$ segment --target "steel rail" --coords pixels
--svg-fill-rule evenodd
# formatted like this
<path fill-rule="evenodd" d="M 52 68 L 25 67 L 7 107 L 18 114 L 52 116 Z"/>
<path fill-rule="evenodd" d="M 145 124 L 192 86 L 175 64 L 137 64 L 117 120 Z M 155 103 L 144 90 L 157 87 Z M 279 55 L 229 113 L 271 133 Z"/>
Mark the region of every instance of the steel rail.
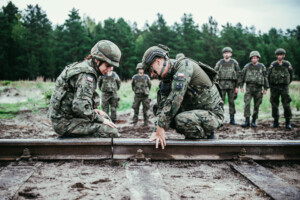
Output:
<path fill-rule="evenodd" d="M 99 139 L 91 138 L 86 139 L 80 138 L 74 139 L 0 139 L 0 160 L 13 160 L 21 158 L 28 158 L 40 160 L 91 160 L 114 159 L 144 159 L 148 158 L 152 160 L 224 160 L 241 159 L 264 160 L 300 160 L 300 140 L 167 140 L 167 145 L 165 149 L 155 149 L 154 142 L 149 142 L 148 139 L 139 139 L 117 138 L 112 139 L 106 138 Z"/>

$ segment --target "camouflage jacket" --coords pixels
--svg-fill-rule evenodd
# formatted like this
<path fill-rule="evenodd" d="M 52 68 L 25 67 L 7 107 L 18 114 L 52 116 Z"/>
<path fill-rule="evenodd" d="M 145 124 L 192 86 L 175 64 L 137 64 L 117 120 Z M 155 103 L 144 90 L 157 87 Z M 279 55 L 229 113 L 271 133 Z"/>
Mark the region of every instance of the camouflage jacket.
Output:
<path fill-rule="evenodd" d="M 148 75 L 144 74 L 145 75 L 141 76 L 138 74 L 137 74 L 132 77 L 132 81 L 131 86 L 132 84 L 132 90 L 133 90 L 135 94 L 144 94 L 149 95 L 149 92 L 151 88 L 151 81 Z"/>
<path fill-rule="evenodd" d="M 92 122 L 103 122 L 104 119 L 96 112 L 93 110 L 98 107 L 100 103 L 100 99 L 96 91 L 97 85 L 97 74 L 92 65 L 91 60 L 86 60 L 81 62 L 77 62 L 67 66 L 62 72 L 59 76 L 56 81 L 55 88 L 51 97 L 49 111 L 48 115 L 52 118 L 58 119 L 62 118 L 66 118 L 70 119 L 75 118 L 83 118 L 88 120 Z"/>
<path fill-rule="evenodd" d="M 285 60 L 284 59 L 282 65 L 281 66 L 277 60 L 272 62 L 268 70 L 268 79 L 270 86 L 277 85 L 288 85 L 292 82 L 293 78 L 293 69 L 290 62 Z"/>
<path fill-rule="evenodd" d="M 165 77 L 161 80 L 157 97 L 157 112 L 155 113 L 157 117 L 156 124 L 165 129 L 168 129 L 173 120 L 177 114 L 186 111 L 198 109 L 206 110 L 210 111 L 214 113 L 222 119 L 223 119 L 223 103 L 219 93 L 216 86 L 212 82 L 208 76 L 204 71 L 198 64 L 197 62 L 187 58 L 179 60 L 170 66 L 168 71 Z"/>
<path fill-rule="evenodd" d="M 121 85 L 121 81 L 117 73 L 113 71 L 111 75 L 106 74 L 102 76 L 100 76 L 99 81 L 99 87 L 102 92 L 108 92 L 117 93 L 117 89 L 118 91 Z"/>
<path fill-rule="evenodd" d="M 226 63 L 225 59 L 221 59 L 221 60 L 217 62 L 215 68 L 214 68 L 218 73 L 218 78 L 219 84 L 221 89 L 233 89 L 238 87 L 239 83 L 238 83 L 240 72 L 240 68 L 238 63 L 235 59 L 231 59 L 227 62 Z"/>
<path fill-rule="evenodd" d="M 243 87 L 244 83 L 260 86 L 263 86 L 265 91 L 266 90 L 269 88 L 269 83 L 268 83 L 266 67 L 261 63 L 256 64 L 258 65 L 253 65 L 250 61 L 250 63 L 246 64 L 243 69 L 241 75 L 240 87 Z"/>

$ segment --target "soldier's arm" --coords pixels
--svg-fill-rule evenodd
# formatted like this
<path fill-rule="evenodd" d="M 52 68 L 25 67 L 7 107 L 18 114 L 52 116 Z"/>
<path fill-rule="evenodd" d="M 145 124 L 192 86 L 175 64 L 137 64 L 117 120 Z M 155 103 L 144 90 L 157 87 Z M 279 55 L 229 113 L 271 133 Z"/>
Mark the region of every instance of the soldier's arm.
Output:
<path fill-rule="evenodd" d="M 240 88 L 243 88 L 244 86 L 245 81 L 245 77 L 247 70 L 247 66 L 248 65 L 244 66 L 243 70 L 241 71 L 240 78 Z"/>
<path fill-rule="evenodd" d="M 98 82 L 99 90 L 101 90 L 101 88 L 103 81 L 103 76 L 100 76 Z"/>
<path fill-rule="evenodd" d="M 150 78 L 147 76 L 147 83 L 150 91 L 152 85 L 151 82 Z"/>
<path fill-rule="evenodd" d="M 119 74 L 116 74 L 116 78 L 117 88 L 119 90 L 121 85 L 121 81 L 118 75 Z"/>
<path fill-rule="evenodd" d="M 234 64 L 234 65 L 236 73 L 237 79 L 235 83 L 235 88 L 238 88 L 240 83 L 239 84 L 240 78 L 240 76 L 239 78 L 241 71 L 239 65 L 239 64 L 235 59 Z"/>
<path fill-rule="evenodd" d="M 293 72 L 293 68 L 290 62 L 288 62 L 289 66 L 288 68 L 290 75 L 290 84 L 293 80 L 293 76 L 294 76 Z"/>
<path fill-rule="evenodd" d="M 135 84 L 135 80 L 133 75 L 131 85 L 132 87 L 133 92 L 134 90 Z"/>
<path fill-rule="evenodd" d="M 216 64 L 215 68 L 214 68 L 218 73 L 216 77 L 216 81 L 220 80 L 219 79 L 219 72 L 220 66 L 220 62 L 219 60 Z"/>
<path fill-rule="evenodd" d="M 78 76 L 77 81 L 76 79 L 74 85 L 75 90 L 74 99 L 72 103 L 72 110 L 76 116 L 89 120 L 93 122 L 101 122 L 101 124 L 104 120 L 94 109 L 93 96 L 95 92 L 96 84 L 97 84 L 95 75 L 83 73 Z"/>
<path fill-rule="evenodd" d="M 264 82 L 264 90 L 267 90 L 269 88 L 269 84 L 267 70 L 265 66 L 263 66 L 263 70 Z"/>
<path fill-rule="evenodd" d="M 220 65 L 220 61 L 218 61 L 215 66 L 214 69 L 217 71 L 219 71 Z"/>
<path fill-rule="evenodd" d="M 180 108 L 183 100 L 183 98 L 187 90 L 187 87 L 190 82 L 192 73 L 193 73 L 193 68 L 191 65 L 185 66 L 184 64 L 180 66 L 179 67 L 179 68 L 172 81 L 171 87 L 171 91 L 164 103 L 163 107 L 161 111 L 158 116 L 157 122 L 159 126 L 165 129 L 168 129 L 172 120 L 175 116 Z"/>

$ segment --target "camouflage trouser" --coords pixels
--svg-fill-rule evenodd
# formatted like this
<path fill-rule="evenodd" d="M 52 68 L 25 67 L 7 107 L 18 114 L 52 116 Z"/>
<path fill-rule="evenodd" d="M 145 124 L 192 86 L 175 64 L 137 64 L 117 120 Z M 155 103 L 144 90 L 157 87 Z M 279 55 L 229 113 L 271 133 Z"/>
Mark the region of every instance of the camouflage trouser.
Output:
<path fill-rule="evenodd" d="M 254 99 L 254 109 L 253 113 L 252 118 L 257 119 L 258 117 L 259 109 L 260 105 L 262 102 L 263 95 L 262 90 L 262 86 L 256 85 L 247 85 L 246 88 L 246 92 L 244 98 L 245 105 L 244 112 L 244 117 L 250 117 L 251 112 L 250 111 L 250 106 L 252 98 Z"/>
<path fill-rule="evenodd" d="M 87 120 L 79 118 L 68 119 L 62 118 L 60 119 L 51 119 L 52 123 L 52 126 L 55 132 L 62 136 L 83 137 L 108 138 L 111 137 L 120 137 L 120 135 L 117 129 L 101 123 L 95 122 L 91 122 Z"/>
<path fill-rule="evenodd" d="M 111 113 L 110 116 L 111 120 L 115 121 L 117 117 L 117 113 L 116 110 L 118 106 L 118 98 L 117 93 L 109 92 L 102 92 L 102 107 L 103 111 L 107 113 L 109 116 L 109 106 L 110 108 Z"/>
<path fill-rule="evenodd" d="M 134 110 L 133 123 L 137 123 L 138 121 L 139 108 L 141 103 L 142 103 L 143 107 L 144 122 L 147 122 L 148 120 L 148 111 L 150 107 L 150 98 L 149 100 L 148 95 L 142 94 L 135 94 L 134 101 L 132 107 Z"/>
<path fill-rule="evenodd" d="M 229 113 L 231 114 L 235 114 L 236 113 L 234 101 L 236 97 L 236 95 L 238 94 L 234 93 L 235 89 L 221 89 L 222 97 L 223 102 L 225 102 L 226 92 L 228 96 L 229 109 Z"/>
<path fill-rule="evenodd" d="M 289 94 L 289 89 L 288 85 L 284 86 L 272 86 L 270 89 L 271 92 L 270 101 L 272 105 L 272 117 L 278 119 L 279 117 L 279 109 L 278 111 L 279 103 L 279 99 L 281 95 L 281 100 L 283 105 L 284 111 L 284 117 L 290 119 L 292 118 L 292 114 L 290 106 L 290 103 L 292 100 Z"/>
<path fill-rule="evenodd" d="M 205 110 L 192 110 L 190 111 L 186 111 L 179 114 L 175 117 L 175 125 L 177 132 L 181 133 L 181 134 L 185 135 L 186 139 L 203 139 L 207 138 L 211 135 L 213 131 L 221 126 L 222 122 L 222 118 L 213 113 L 209 111 Z"/>

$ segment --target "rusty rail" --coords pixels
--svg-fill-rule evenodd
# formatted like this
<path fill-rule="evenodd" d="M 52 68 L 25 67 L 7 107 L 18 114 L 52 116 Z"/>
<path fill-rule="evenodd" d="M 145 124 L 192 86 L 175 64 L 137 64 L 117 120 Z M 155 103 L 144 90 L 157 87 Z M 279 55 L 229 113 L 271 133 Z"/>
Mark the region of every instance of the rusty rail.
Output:
<path fill-rule="evenodd" d="M 140 159 L 163 160 L 228 160 L 237 159 L 268 160 L 300 160 L 300 140 L 168 140 L 165 150 L 155 149 L 154 142 L 150 142 L 146 139 L 128 139 L 124 138 L 106 139 L 86 139 L 79 138 L 75 139 L 0 139 L 0 160 L 15 160 L 21 158 L 43 160 L 91 160 L 114 159 Z"/>

